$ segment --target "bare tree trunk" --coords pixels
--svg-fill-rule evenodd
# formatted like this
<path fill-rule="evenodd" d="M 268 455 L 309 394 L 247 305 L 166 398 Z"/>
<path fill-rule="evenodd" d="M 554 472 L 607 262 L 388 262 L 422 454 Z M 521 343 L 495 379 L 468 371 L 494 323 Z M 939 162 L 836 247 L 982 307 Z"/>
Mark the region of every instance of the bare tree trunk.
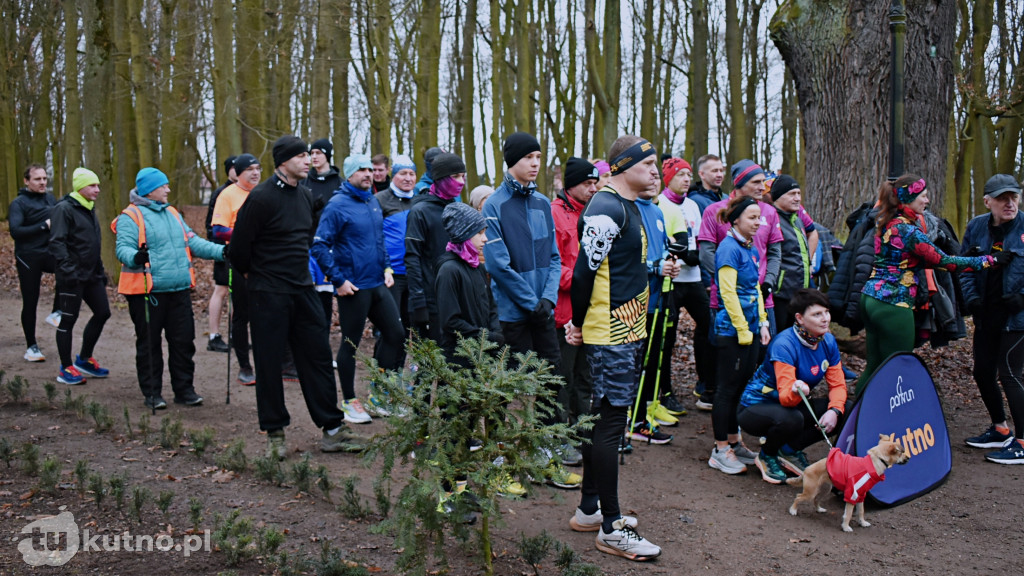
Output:
<path fill-rule="evenodd" d="M 64 35 L 64 83 L 65 104 L 64 109 L 64 172 L 60 174 L 57 164 L 54 168 L 54 190 L 66 191 L 70 189 L 73 170 L 82 163 L 82 112 L 79 91 L 79 66 L 77 45 L 79 37 L 78 12 L 77 0 L 62 0 L 65 24 Z"/>
<path fill-rule="evenodd" d="M 239 113 L 241 125 L 241 152 L 251 153 L 257 156 L 265 166 L 271 166 L 270 145 L 274 138 L 265 132 L 268 124 L 267 120 L 268 92 L 266 84 L 269 80 L 262 72 L 268 68 L 262 52 L 261 43 L 265 28 L 262 2 L 258 0 L 239 0 L 237 5 L 236 50 L 236 64 L 239 100 Z"/>
<path fill-rule="evenodd" d="M 328 49 L 331 36 L 331 11 L 321 3 L 317 3 L 318 8 L 315 20 L 316 24 L 312 64 L 313 74 L 310 83 L 311 94 L 310 117 L 310 140 L 326 137 L 330 134 L 329 100 L 331 91 L 330 65 Z"/>
<path fill-rule="evenodd" d="M 598 155 L 606 155 L 607 151 L 618 136 L 618 115 L 621 80 L 620 11 L 620 0 L 606 0 L 603 29 L 605 33 L 600 46 L 594 19 L 595 11 L 595 0 L 586 0 L 585 15 L 588 19 L 586 25 L 587 69 L 590 88 L 595 97 L 594 118 L 594 146 Z"/>
<path fill-rule="evenodd" d="M 797 0 L 787 0 L 776 13 L 770 26 L 771 35 L 794 79 L 803 116 L 806 147 L 808 210 L 823 224 L 832 228 L 860 203 L 872 199 L 887 170 L 889 87 L 889 35 L 886 3 Z M 948 33 L 955 23 L 956 11 L 954 4 L 909 0 L 906 63 L 906 156 L 913 161 L 908 168 L 929 180 L 935 212 L 942 211 L 947 149 L 935 143 L 945 142 L 952 105 L 953 76 L 947 64 L 952 57 L 953 36 Z"/>
<path fill-rule="evenodd" d="M 210 68 L 213 89 L 214 107 L 214 118 L 217 166 L 221 166 L 228 157 L 242 153 L 241 133 L 239 121 L 238 98 L 236 79 L 235 53 L 232 48 L 234 36 L 234 16 L 231 2 L 216 1 L 212 3 L 212 34 L 213 58 Z"/>
<path fill-rule="evenodd" d="M 728 69 L 729 138 L 729 148 L 728 159 L 730 163 L 752 156 L 751 141 L 744 107 L 743 74 L 743 39 L 740 27 L 737 5 L 737 0 L 725 0 L 725 44 Z"/>
<path fill-rule="evenodd" d="M 125 15 L 129 22 L 130 70 L 130 81 L 135 97 L 135 104 L 132 108 L 137 129 L 135 145 L 138 151 L 139 162 L 143 166 L 153 166 L 156 150 L 154 135 L 151 131 L 158 125 L 153 122 L 158 117 L 151 105 L 149 88 L 155 79 L 146 71 L 151 44 L 142 23 L 143 8 L 143 0 L 129 0 L 128 11 Z M 164 18 L 163 26 L 171 26 Z M 163 60 L 162 65 L 169 66 L 169 62 Z M 169 38 L 162 41 L 168 42 Z"/>
<path fill-rule="evenodd" d="M 439 68 L 441 45 L 441 2 L 425 2 L 421 13 L 417 55 L 416 86 L 416 128 L 414 150 L 417 155 L 422 155 L 429 147 L 437 145 L 440 95 L 439 86 Z"/>
<path fill-rule="evenodd" d="M 459 108 L 457 117 L 459 122 L 462 139 L 462 156 L 466 166 L 466 189 L 470 190 L 480 184 L 480 179 L 476 161 L 476 155 L 473 100 L 476 92 L 475 87 L 474 62 L 475 54 L 476 30 L 478 10 L 477 0 L 467 0 L 465 22 L 463 27 L 461 60 L 462 70 L 462 79 L 459 89 Z"/>
<path fill-rule="evenodd" d="M 334 140 L 335 157 L 344 158 L 350 154 L 349 95 L 349 65 L 351 61 L 351 0 L 330 0 L 328 4 L 333 25 L 332 42 L 331 46 L 332 54 L 331 64 L 333 88 L 332 92 L 333 96 Z"/>
<path fill-rule="evenodd" d="M 654 19 L 654 0 L 644 0 L 642 72 L 641 77 L 641 116 L 639 134 L 655 144 L 656 148 L 663 151 L 659 140 L 658 129 L 655 122 L 656 116 L 655 110 L 658 100 L 657 87 L 657 80 L 655 76 L 654 47 L 655 42 Z"/>
<path fill-rule="evenodd" d="M 692 0 L 693 27 L 693 45 L 690 59 L 689 74 L 689 96 L 687 108 L 687 121 L 688 129 L 684 154 L 692 163 L 701 156 L 708 153 L 707 145 L 710 131 L 709 116 L 709 104 L 710 100 L 708 86 L 709 70 L 708 65 L 709 33 L 707 6 L 706 0 Z"/>

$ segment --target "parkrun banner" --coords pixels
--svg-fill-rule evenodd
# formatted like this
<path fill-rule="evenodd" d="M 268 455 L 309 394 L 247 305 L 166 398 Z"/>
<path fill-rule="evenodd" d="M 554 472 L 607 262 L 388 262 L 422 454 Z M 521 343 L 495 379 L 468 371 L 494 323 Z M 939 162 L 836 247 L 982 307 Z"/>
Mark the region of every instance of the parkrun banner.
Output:
<path fill-rule="evenodd" d="M 853 407 L 835 446 L 846 453 L 864 457 L 870 448 L 876 445 L 880 434 L 894 434 L 894 439 L 911 456 L 907 464 L 889 468 L 885 473 L 885 481 L 875 485 L 869 493 L 869 498 L 881 505 L 892 506 L 907 502 L 938 487 L 950 474 L 952 461 L 951 449 L 943 411 L 930 373 L 917 355 L 910 353 L 898 353 L 888 358 L 863 389 Z"/>

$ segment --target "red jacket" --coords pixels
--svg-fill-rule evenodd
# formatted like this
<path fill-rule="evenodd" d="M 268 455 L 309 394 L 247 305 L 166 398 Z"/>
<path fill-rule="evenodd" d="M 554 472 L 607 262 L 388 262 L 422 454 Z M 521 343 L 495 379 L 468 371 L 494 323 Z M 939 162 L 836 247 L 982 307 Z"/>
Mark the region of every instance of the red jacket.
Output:
<path fill-rule="evenodd" d="M 843 453 L 837 448 L 832 448 L 827 456 L 826 468 L 833 485 L 844 493 L 844 500 L 851 504 L 857 504 L 864 501 L 869 490 L 876 484 L 885 479 L 884 474 L 878 475 L 870 456 L 856 457 Z"/>
<path fill-rule="evenodd" d="M 562 327 L 572 319 L 572 310 L 570 290 L 574 267 L 579 254 L 578 221 L 584 205 L 571 198 L 564 191 L 559 193 L 556 199 L 552 201 L 551 207 L 555 228 L 557 244 L 561 260 L 561 270 L 557 302 L 554 312 L 556 327 Z"/>

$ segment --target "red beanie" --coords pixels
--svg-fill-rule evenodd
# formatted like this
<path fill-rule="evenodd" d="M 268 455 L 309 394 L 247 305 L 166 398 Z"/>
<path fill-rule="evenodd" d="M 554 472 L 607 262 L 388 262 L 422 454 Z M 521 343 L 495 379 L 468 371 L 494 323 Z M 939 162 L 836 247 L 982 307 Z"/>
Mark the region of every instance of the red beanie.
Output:
<path fill-rule="evenodd" d="M 668 159 L 664 162 L 662 167 L 664 184 L 668 186 L 671 181 L 680 170 L 685 169 L 692 171 L 691 165 L 684 159 L 672 157 Z"/>

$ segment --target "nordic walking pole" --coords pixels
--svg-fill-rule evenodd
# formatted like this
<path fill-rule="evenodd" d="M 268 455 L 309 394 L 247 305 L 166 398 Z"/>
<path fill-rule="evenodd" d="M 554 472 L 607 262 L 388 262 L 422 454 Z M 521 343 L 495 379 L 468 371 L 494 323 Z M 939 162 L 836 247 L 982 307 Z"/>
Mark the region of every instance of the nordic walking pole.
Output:
<path fill-rule="evenodd" d="M 150 289 L 149 280 L 151 276 L 151 267 L 148 261 L 144 264 L 144 286 L 145 292 L 144 296 L 145 308 L 144 316 L 146 325 L 147 343 L 148 369 L 151 385 L 154 378 L 154 366 L 152 349 L 153 341 L 152 343 L 153 335 L 151 330 L 150 309 Z M 156 401 L 152 400 L 151 405 L 152 411 L 152 415 L 156 416 Z M 139 249 L 144 249 L 148 246 L 144 242 Z"/>
<path fill-rule="evenodd" d="M 229 324 L 227 333 L 228 335 L 227 368 L 226 391 L 226 404 L 230 404 L 230 376 L 231 354 L 232 350 L 231 346 L 232 336 L 231 324 L 232 318 L 233 282 L 233 267 L 227 262 L 229 278 L 228 286 L 229 290 L 228 307 Z"/>
<path fill-rule="evenodd" d="M 650 357 L 651 348 L 653 345 L 653 339 L 652 334 L 648 334 L 648 343 L 644 358 L 639 385 L 633 409 L 631 414 L 628 431 L 631 432 L 636 422 L 636 415 L 640 404 L 642 392 L 647 376 L 646 369 L 647 363 Z M 663 281 L 661 291 L 658 295 L 658 302 L 656 306 L 654 318 L 652 320 L 651 326 L 657 326 L 660 317 L 664 311 L 665 296 L 671 288 L 671 279 L 666 276 Z M 650 421 L 650 416 L 646 419 Z"/>
<path fill-rule="evenodd" d="M 801 389 L 797 389 L 798 393 L 812 417 L 814 418 L 817 424 L 819 420 L 807 398 Z M 816 425 L 816 426 L 821 432 L 826 442 L 830 448 L 834 448 L 833 444 L 832 444 L 827 435 L 823 429 L 821 429 L 820 424 Z"/>

